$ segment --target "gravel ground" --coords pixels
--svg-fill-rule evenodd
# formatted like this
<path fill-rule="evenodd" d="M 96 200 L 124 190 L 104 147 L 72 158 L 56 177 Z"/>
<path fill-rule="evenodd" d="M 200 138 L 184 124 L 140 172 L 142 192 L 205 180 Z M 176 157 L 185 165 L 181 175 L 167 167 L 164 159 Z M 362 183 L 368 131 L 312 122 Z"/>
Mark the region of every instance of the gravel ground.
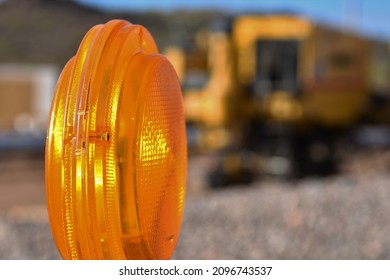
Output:
<path fill-rule="evenodd" d="M 0 218 L 0 259 L 21 259 L 25 260 L 46 259 L 60 259 L 60 256 L 55 246 L 51 233 L 49 225 L 47 221 L 47 217 L 44 219 L 40 218 L 37 220 L 31 217 L 19 217 L 6 215 Z M 46 212 L 41 206 L 39 210 L 39 216 L 44 216 Z M 22 212 L 28 212 L 30 209 L 23 208 Z"/>
<path fill-rule="evenodd" d="M 210 161 L 207 156 L 192 157 L 189 164 L 188 193 L 181 235 L 174 259 L 390 259 L 390 202 L 390 174 L 389 169 L 390 155 L 388 151 L 370 151 L 351 156 L 339 175 L 320 179 L 310 178 L 291 183 L 268 179 L 256 182 L 249 186 L 237 186 L 212 192 L 206 188 L 199 168 L 206 166 Z M 51 236 L 44 204 L 40 203 L 9 207 L 0 212 L 0 259 L 58 259 L 59 257 Z M 38 178 L 36 184 L 42 185 Z M 0 190 L 0 203 L 2 195 Z"/>
<path fill-rule="evenodd" d="M 390 175 L 383 176 L 361 181 L 348 177 L 338 177 L 321 180 L 305 180 L 294 186 L 273 182 L 256 184 L 250 187 L 215 192 L 206 197 L 188 201 L 183 225 L 181 238 L 175 257 L 179 259 L 390 259 L 390 220 L 388 214 L 390 210 L 390 190 L 388 185 Z"/>

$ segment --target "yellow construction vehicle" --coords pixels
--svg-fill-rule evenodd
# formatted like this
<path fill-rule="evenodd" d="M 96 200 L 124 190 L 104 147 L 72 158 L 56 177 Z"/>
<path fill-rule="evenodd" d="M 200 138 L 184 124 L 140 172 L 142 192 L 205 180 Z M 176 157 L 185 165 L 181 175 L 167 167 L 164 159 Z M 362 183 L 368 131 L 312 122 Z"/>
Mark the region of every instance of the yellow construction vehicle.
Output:
<path fill-rule="evenodd" d="M 189 142 L 194 144 L 197 149 L 209 149 L 222 151 L 219 171 L 210 177 L 213 185 L 224 184 L 237 179 L 247 181 L 251 173 L 260 172 L 290 177 L 304 175 L 308 173 L 329 172 L 334 168 L 333 146 L 340 133 L 348 130 L 365 118 L 372 116 L 375 120 L 390 121 L 388 110 L 379 112 L 372 101 L 380 98 L 382 104 L 390 99 L 390 61 L 389 47 L 386 43 L 368 39 L 346 31 L 319 25 L 307 19 L 291 15 L 242 15 L 229 20 L 220 21 L 207 30 L 201 30 L 198 35 L 198 53 L 202 53 L 207 62 L 203 69 L 191 61 L 185 66 L 182 80 L 187 121 L 193 129 Z"/>

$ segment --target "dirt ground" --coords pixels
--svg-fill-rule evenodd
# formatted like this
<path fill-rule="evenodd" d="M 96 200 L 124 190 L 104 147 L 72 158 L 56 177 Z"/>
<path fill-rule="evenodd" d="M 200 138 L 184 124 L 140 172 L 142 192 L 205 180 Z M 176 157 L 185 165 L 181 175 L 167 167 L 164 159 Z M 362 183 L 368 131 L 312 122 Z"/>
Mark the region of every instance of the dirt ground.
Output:
<path fill-rule="evenodd" d="M 4 152 L 0 154 L 0 214 L 8 211 L 14 207 L 27 206 L 32 206 L 45 204 L 44 177 L 44 153 L 17 153 L 13 152 L 5 153 Z"/>

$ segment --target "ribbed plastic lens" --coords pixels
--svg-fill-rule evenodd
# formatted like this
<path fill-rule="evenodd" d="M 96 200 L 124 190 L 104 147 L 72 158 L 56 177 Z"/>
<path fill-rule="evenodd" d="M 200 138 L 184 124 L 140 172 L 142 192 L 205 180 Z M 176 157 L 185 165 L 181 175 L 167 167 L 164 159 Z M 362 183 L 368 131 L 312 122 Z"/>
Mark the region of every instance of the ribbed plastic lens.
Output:
<path fill-rule="evenodd" d="M 65 259 L 168 259 L 172 254 L 179 235 L 184 203 L 187 162 L 185 129 L 182 99 L 179 82 L 172 66 L 163 56 L 159 55 L 152 37 L 143 27 L 123 21 L 116 20 L 92 28 L 85 36 L 75 57 L 68 62 L 59 79 L 53 102 L 46 146 L 46 187 L 49 218 L 55 240 L 60 252 Z"/>

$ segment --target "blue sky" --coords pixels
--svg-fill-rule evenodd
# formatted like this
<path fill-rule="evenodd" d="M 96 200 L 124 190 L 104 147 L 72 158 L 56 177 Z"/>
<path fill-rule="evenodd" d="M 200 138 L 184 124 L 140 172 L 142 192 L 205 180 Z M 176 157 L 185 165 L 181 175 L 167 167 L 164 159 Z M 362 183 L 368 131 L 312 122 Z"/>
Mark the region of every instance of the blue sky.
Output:
<path fill-rule="evenodd" d="M 104 9 L 110 10 L 145 11 L 151 10 L 158 11 L 170 11 L 176 9 L 214 9 L 223 10 L 230 13 L 243 12 L 291 11 L 303 15 L 320 22 L 325 22 L 334 26 L 343 27 L 347 26 L 355 29 L 362 33 L 385 39 L 390 40 L 390 0 L 185 0 L 181 1 L 177 0 L 76 0 L 79 2 Z"/>

